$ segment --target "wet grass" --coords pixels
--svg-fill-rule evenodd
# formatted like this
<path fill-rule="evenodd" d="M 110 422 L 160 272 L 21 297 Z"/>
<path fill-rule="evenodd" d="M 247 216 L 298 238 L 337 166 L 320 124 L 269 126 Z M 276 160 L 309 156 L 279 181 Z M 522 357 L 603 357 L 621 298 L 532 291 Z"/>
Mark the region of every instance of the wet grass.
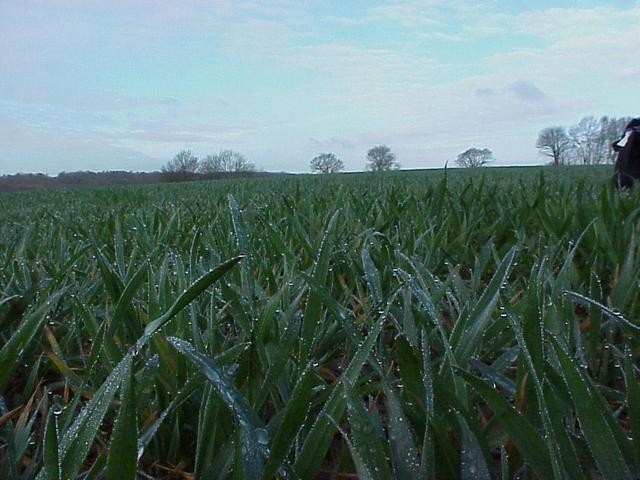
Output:
<path fill-rule="evenodd" d="M 640 468 L 638 357 L 640 353 L 638 227 L 640 192 L 616 193 L 610 186 L 608 168 L 493 168 L 482 171 L 427 171 L 270 178 L 184 184 L 0 194 L 0 479 L 244 478 L 590 478 L 631 479 Z"/>

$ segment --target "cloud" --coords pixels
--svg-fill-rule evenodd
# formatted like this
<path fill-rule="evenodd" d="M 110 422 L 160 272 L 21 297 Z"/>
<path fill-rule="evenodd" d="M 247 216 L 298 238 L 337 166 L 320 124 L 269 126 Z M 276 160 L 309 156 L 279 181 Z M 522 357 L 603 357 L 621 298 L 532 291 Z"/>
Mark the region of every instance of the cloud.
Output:
<path fill-rule="evenodd" d="M 396 2 L 371 8 L 366 17 L 367 21 L 388 22 L 396 23 L 404 27 L 421 27 L 438 25 L 441 17 L 439 10 L 440 2 Z"/>
<path fill-rule="evenodd" d="M 532 82 L 524 80 L 519 80 L 508 85 L 507 89 L 517 97 L 526 101 L 539 102 L 544 102 L 548 100 L 548 97 Z"/>
<path fill-rule="evenodd" d="M 489 62 L 498 73 L 518 71 L 528 76 L 545 77 L 552 81 L 563 82 L 567 77 L 578 76 L 585 78 L 595 72 L 605 74 L 616 70 L 630 63 L 631 46 L 640 38 L 640 3 L 625 9 L 618 9 L 611 7 L 581 8 L 556 8 L 525 12 L 515 15 L 491 15 L 484 20 L 502 33 L 513 32 L 531 36 L 537 39 L 540 45 L 516 48 L 494 55 Z"/>
<path fill-rule="evenodd" d="M 138 150 L 97 141 L 71 137 L 57 138 L 42 132 L 30 131 L 14 131 L 18 135 L 8 142 L 6 138 L 0 138 L 0 151 L 3 160 L 0 164 L 0 174 L 35 172 L 41 172 L 49 174 L 55 174 L 61 171 L 86 170 L 100 171 L 105 170 L 138 170 L 142 171 L 157 170 L 163 162 L 143 153 Z"/>
<path fill-rule="evenodd" d="M 328 149 L 330 150 L 334 148 L 349 149 L 353 149 L 355 145 L 353 141 L 345 138 L 337 137 L 333 137 L 326 139 L 321 140 L 316 138 L 310 137 L 308 140 L 310 144 L 315 148 L 324 149 Z"/>
<path fill-rule="evenodd" d="M 171 121 L 140 121 L 129 123 L 126 128 L 99 132 L 100 137 L 104 140 L 119 143 L 126 143 L 130 141 L 148 143 L 181 143 L 185 144 L 214 143 L 218 141 L 228 141 L 233 138 L 256 130 L 252 127 L 229 125 L 218 125 L 210 123 L 196 123 L 185 121 L 181 122 Z"/>
<path fill-rule="evenodd" d="M 616 79 L 625 82 L 632 82 L 636 85 L 640 76 L 640 65 L 625 65 L 623 66 L 618 66 L 613 73 Z"/>
<path fill-rule="evenodd" d="M 477 88 L 474 92 L 475 96 L 482 98 L 488 98 L 492 97 L 496 95 L 496 93 L 494 89 L 490 88 L 482 87 L 484 88 Z"/>
<path fill-rule="evenodd" d="M 431 30 L 442 28 L 448 28 L 448 22 L 452 18 L 459 20 L 466 18 L 473 14 L 485 13 L 491 10 L 492 5 L 485 2 L 481 5 L 467 0 L 396 0 L 377 5 L 372 5 L 361 17 L 333 17 L 336 21 L 346 24 L 388 24 L 397 25 L 407 29 Z"/>
<path fill-rule="evenodd" d="M 637 32 L 640 21 L 640 4 L 630 4 L 625 8 L 618 8 L 611 6 L 558 7 L 542 9 L 531 9 L 513 15 L 501 14 L 495 14 L 485 17 L 485 23 L 504 33 L 508 32 L 523 33 L 533 35 L 551 42 L 572 39 L 580 41 L 589 41 L 589 37 L 595 35 L 600 39 L 604 37 L 609 37 L 619 42 L 619 37 L 627 32 Z M 612 30 L 612 26 L 624 26 L 625 27 Z"/>

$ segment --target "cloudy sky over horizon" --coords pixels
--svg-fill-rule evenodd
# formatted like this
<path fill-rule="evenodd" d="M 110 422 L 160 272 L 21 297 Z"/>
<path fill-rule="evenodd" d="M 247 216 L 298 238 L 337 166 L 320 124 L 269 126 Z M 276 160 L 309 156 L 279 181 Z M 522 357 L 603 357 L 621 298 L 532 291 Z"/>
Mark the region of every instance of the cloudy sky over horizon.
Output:
<path fill-rule="evenodd" d="M 347 170 L 364 169 L 366 149 L 380 142 L 392 146 L 403 168 L 440 167 L 470 146 L 492 148 L 500 165 L 544 163 L 534 148 L 537 132 L 548 125 L 570 125 L 586 115 L 640 116 L 640 65 L 637 61 L 637 43 L 640 36 L 640 1 L 505 1 L 433 0 L 344 1 L 248 0 L 25 0 L 0 4 L 0 173 L 88 170 L 156 170 L 183 147 L 200 157 L 225 149 L 239 150 L 263 170 L 306 172 L 311 157 L 332 150 L 344 160 Z"/>

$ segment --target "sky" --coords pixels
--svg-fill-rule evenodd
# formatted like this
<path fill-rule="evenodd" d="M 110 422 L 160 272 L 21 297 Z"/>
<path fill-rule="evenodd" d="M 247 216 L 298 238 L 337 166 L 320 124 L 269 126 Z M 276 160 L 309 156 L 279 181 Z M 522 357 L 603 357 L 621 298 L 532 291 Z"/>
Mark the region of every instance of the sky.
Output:
<path fill-rule="evenodd" d="M 541 164 L 547 161 L 534 149 L 538 131 L 550 125 L 572 125 L 585 115 L 640 116 L 638 41 L 640 37 L 640 1 L 577 1 L 359 0 L 20 0 L 0 0 L 0 174 L 89 170 L 157 170 L 182 148 L 201 158 L 224 149 L 238 150 L 264 171 L 308 172 L 310 159 L 323 152 L 336 152 L 350 172 L 365 168 L 367 149 L 378 144 L 390 145 L 403 169 L 441 167 L 471 146 L 493 150 L 497 165 Z"/>

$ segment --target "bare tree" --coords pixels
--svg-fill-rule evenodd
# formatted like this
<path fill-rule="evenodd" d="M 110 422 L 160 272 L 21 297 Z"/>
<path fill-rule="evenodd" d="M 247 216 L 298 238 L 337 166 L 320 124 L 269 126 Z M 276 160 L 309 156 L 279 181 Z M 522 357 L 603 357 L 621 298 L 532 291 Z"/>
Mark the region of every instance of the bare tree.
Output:
<path fill-rule="evenodd" d="M 231 172 L 252 172 L 256 170 L 255 165 L 247 160 L 245 156 L 238 152 L 231 150 L 223 150 L 217 155 L 220 157 L 222 164 L 226 166 L 226 171 Z"/>
<path fill-rule="evenodd" d="M 616 152 L 611 148 L 611 144 L 620 138 L 626 125 L 631 121 L 631 117 L 623 117 L 619 118 L 604 116 L 598 118 L 588 116 L 583 118 L 575 125 L 566 130 L 562 127 L 552 127 L 541 130 L 536 145 L 540 152 L 550 157 L 555 165 L 560 163 L 575 164 L 587 164 L 614 163 L 617 156 Z"/>
<path fill-rule="evenodd" d="M 546 128 L 540 132 L 536 145 L 536 147 L 542 154 L 551 158 L 554 165 L 565 163 L 568 151 L 571 145 L 571 143 L 564 127 L 556 126 L 552 127 Z"/>
<path fill-rule="evenodd" d="M 199 172 L 203 174 L 210 174 L 223 172 L 224 170 L 219 157 L 217 154 L 208 154 L 200 163 Z"/>
<path fill-rule="evenodd" d="M 162 168 L 162 172 L 169 174 L 173 173 L 184 174 L 190 174 L 195 173 L 198 169 L 199 163 L 198 158 L 193 155 L 189 150 L 181 150 L 164 166 Z"/>
<path fill-rule="evenodd" d="M 458 155 L 456 160 L 456 164 L 462 167 L 472 168 L 475 167 L 481 167 L 495 160 L 491 150 L 484 148 L 483 149 L 477 148 L 471 148 Z"/>
<path fill-rule="evenodd" d="M 256 170 L 255 165 L 247 160 L 245 156 L 238 152 L 231 150 L 223 150 L 216 154 L 209 154 L 200 165 L 200 173 L 207 174 L 226 172 L 252 172 Z"/>
<path fill-rule="evenodd" d="M 344 169 L 344 163 L 333 153 L 324 153 L 320 155 L 313 158 L 310 163 L 310 169 L 315 172 L 319 172 L 324 174 L 333 173 L 337 173 Z"/>
<path fill-rule="evenodd" d="M 602 144 L 604 151 L 604 161 L 608 163 L 615 163 L 617 156 L 617 152 L 611 148 L 612 143 L 619 139 L 623 133 L 626 126 L 632 119 L 632 117 L 623 117 L 619 118 L 604 116 L 600 120 L 600 136 L 599 140 Z"/>
<path fill-rule="evenodd" d="M 568 134 L 574 148 L 575 162 L 587 165 L 602 163 L 604 155 L 604 147 L 601 140 L 601 131 L 599 123 L 595 116 L 583 117 L 575 126 L 570 128 Z"/>
<path fill-rule="evenodd" d="M 385 145 L 377 145 L 370 149 L 367 154 L 367 169 L 373 171 L 386 171 L 400 168 L 399 164 L 396 160 L 396 156 L 392 153 L 390 148 Z"/>

